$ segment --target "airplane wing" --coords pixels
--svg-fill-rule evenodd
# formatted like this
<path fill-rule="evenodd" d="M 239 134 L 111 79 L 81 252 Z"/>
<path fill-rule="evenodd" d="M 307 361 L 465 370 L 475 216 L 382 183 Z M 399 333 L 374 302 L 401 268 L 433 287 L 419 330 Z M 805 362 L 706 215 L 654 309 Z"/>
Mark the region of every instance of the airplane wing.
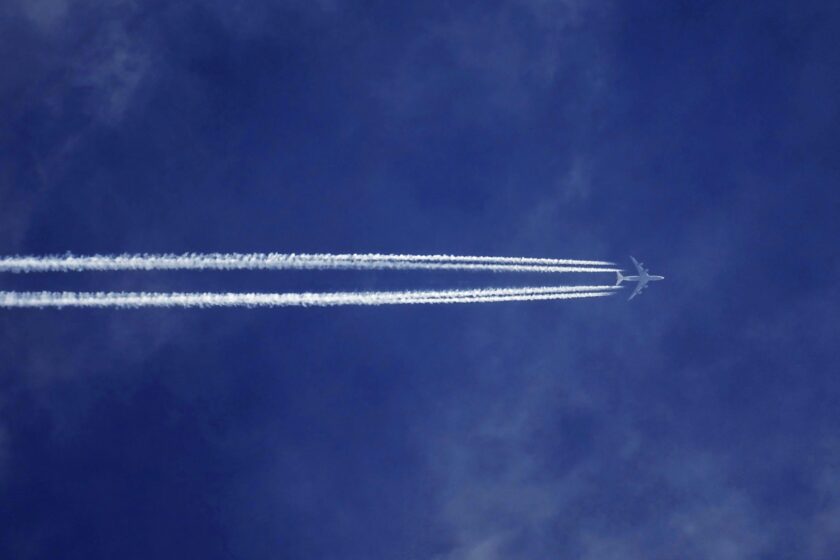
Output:
<path fill-rule="evenodd" d="M 635 297 L 642 292 L 642 291 L 646 286 L 648 282 L 645 280 L 640 280 L 637 284 L 637 285 L 633 292 L 628 299 L 628 301 L 632 300 Z"/>
<path fill-rule="evenodd" d="M 630 257 L 637 270 L 637 274 L 641 276 L 645 274 L 646 272 L 644 268 L 642 263 L 638 262 L 633 256 Z"/>

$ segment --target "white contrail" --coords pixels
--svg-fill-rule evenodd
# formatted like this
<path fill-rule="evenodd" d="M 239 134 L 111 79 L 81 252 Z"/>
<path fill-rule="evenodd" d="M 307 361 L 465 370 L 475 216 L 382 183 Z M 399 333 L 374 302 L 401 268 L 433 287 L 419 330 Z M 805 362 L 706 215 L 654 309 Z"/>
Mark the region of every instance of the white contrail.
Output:
<path fill-rule="evenodd" d="M 0 272 L 41 272 L 163 270 L 246 270 L 289 269 L 416 270 L 469 270 L 474 271 L 563 273 L 568 272 L 614 272 L 619 269 L 611 268 L 612 263 L 600 261 L 585 261 L 507 257 L 480 257 L 437 255 L 327 254 L 281 254 L 277 253 L 229 254 L 212 253 L 208 254 L 160 254 L 74 256 L 69 254 L 62 256 L 17 256 L 0 258 Z"/>
<path fill-rule="evenodd" d="M 531 264 L 551 266 L 553 265 L 614 266 L 612 262 L 592 260 L 564 259 L 521 257 L 462 256 L 440 254 L 436 255 L 383 254 L 371 253 L 367 254 L 327 254 L 295 255 L 300 257 L 329 258 L 355 260 L 368 260 L 414 262 L 460 262 L 510 264 Z"/>
<path fill-rule="evenodd" d="M 610 296 L 617 288 L 610 286 L 568 286 L 556 287 L 422 291 L 306 293 L 171 293 L 117 292 L 84 293 L 72 292 L 0 292 L 0 308 L 93 307 L 135 308 L 140 307 L 257 307 L 375 305 L 465 303 L 574 299 Z"/>

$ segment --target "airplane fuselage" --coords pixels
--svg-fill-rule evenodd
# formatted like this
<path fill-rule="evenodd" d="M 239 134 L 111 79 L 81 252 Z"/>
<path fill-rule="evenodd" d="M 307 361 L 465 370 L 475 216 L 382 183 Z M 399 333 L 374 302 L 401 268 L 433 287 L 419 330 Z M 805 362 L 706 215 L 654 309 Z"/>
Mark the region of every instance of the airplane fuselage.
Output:
<path fill-rule="evenodd" d="M 649 275 L 643 276 L 636 275 L 632 276 L 624 276 L 622 280 L 629 281 L 633 281 L 638 282 L 643 280 L 646 281 L 653 281 L 664 280 L 664 276 L 654 275 Z"/>

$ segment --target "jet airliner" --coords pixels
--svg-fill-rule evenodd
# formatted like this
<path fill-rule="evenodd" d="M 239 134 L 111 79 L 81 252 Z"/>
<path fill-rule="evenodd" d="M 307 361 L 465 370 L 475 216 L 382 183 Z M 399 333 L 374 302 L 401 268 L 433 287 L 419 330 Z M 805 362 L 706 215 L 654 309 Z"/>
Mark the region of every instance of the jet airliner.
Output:
<path fill-rule="evenodd" d="M 638 262 L 635 258 L 631 256 L 631 259 L 637 270 L 637 275 L 629 276 L 625 276 L 619 271 L 616 272 L 617 276 L 616 286 L 619 286 L 624 280 L 637 282 L 636 287 L 628 299 L 628 301 L 633 299 L 637 295 L 647 286 L 648 282 L 663 280 L 664 276 L 650 275 L 648 271 L 644 268 L 643 264 Z"/>

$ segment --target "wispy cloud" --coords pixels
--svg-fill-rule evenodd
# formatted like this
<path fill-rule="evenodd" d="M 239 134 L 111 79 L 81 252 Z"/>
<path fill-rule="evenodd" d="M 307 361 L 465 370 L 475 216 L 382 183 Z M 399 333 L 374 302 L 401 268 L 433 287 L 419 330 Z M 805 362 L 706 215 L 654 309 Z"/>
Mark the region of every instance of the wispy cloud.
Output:
<path fill-rule="evenodd" d="M 493 110 L 497 119 L 526 116 L 533 108 L 533 104 L 549 91 L 569 68 L 568 61 L 579 55 L 569 38 L 578 28 L 606 11 L 607 2 L 598 2 L 520 0 L 504 3 L 488 10 L 486 6 L 473 10 L 459 5 L 435 21 L 428 22 L 423 31 L 408 44 L 394 73 L 379 83 L 377 96 L 389 103 L 397 115 L 408 117 L 425 114 L 427 106 L 434 105 L 450 94 L 447 88 L 459 88 L 458 98 L 481 103 L 481 110 Z M 429 54 L 443 50 L 449 64 L 428 68 L 424 63 Z M 471 108 L 459 105 L 459 116 L 468 117 Z M 588 73 L 598 65 L 598 61 L 590 59 Z"/>
<path fill-rule="evenodd" d="M 8 436 L 7 429 L 4 424 L 0 423 L 0 485 L 2 485 L 6 473 L 7 463 L 9 453 L 8 448 Z"/>
<path fill-rule="evenodd" d="M 120 122 L 131 105 L 137 90 L 150 74 L 151 68 L 151 55 L 147 44 L 142 36 L 128 30 L 125 22 L 117 20 L 99 30 L 96 37 L 73 65 L 74 71 L 73 83 L 79 89 L 87 92 L 87 110 L 98 122 L 108 125 L 114 125 Z"/>
<path fill-rule="evenodd" d="M 139 13 L 142 6 L 130 0 L 120 0 L 108 3 L 93 3 L 80 0 L 34 0 L 14 2 L 13 6 L 32 26 L 44 49 L 50 52 L 49 60 L 54 67 L 47 70 L 53 75 L 46 79 L 51 85 L 40 90 L 34 102 L 43 103 L 58 117 L 68 110 L 68 99 L 80 96 L 84 99 L 82 109 L 94 124 L 115 125 L 120 122 L 132 103 L 136 91 L 151 73 L 150 43 L 142 28 L 130 23 Z M 77 25 L 78 22 L 98 21 L 97 25 Z M 80 36 L 77 30 L 89 28 L 91 32 Z"/>
<path fill-rule="evenodd" d="M 23 13 L 28 20 L 42 31 L 47 32 L 56 30 L 54 29 L 63 23 L 73 2 L 69 0 L 22 0 L 18 2 L 16 7 Z"/>

